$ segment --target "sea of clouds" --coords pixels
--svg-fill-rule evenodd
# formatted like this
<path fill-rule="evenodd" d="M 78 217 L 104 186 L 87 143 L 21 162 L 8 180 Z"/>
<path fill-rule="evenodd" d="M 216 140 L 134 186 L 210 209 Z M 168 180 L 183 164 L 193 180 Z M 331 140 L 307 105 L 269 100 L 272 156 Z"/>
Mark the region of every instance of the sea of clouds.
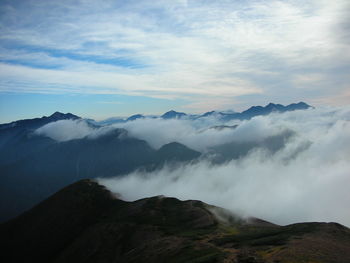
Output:
<path fill-rule="evenodd" d="M 131 200 L 157 195 L 173 196 L 182 199 L 196 199 L 229 209 L 244 216 L 253 216 L 265 219 L 275 223 L 282 224 L 310 221 L 335 221 L 350 226 L 350 212 L 349 208 L 350 198 L 350 109 L 341 109 L 327 108 L 291 112 L 258 117 L 248 121 L 243 121 L 237 129 L 221 131 L 210 130 L 207 137 L 202 133 L 195 135 L 182 126 L 179 133 L 170 126 L 160 123 L 156 125 L 147 125 L 148 120 L 138 123 L 124 124 L 126 128 L 132 133 L 158 146 L 171 140 L 179 141 L 195 149 L 202 149 L 211 144 L 233 141 L 257 141 L 273 134 L 277 134 L 285 130 L 291 130 L 296 133 L 286 141 L 284 147 L 274 154 L 258 148 L 242 158 L 219 165 L 214 165 L 209 161 L 204 160 L 197 163 L 178 166 L 177 169 L 166 167 L 153 173 L 136 172 L 120 178 L 99 179 L 99 182 L 112 191 L 121 194 L 124 199 Z"/>
<path fill-rule="evenodd" d="M 322 108 L 288 112 L 281 114 L 276 113 L 243 121 L 233 121 L 224 124 L 231 125 L 239 124 L 237 128 L 215 129 L 209 127 L 222 124 L 220 120 L 214 118 L 202 120 L 177 120 L 145 119 L 99 128 L 92 128 L 80 121 L 62 121 L 61 128 L 66 131 L 55 137 L 60 141 L 80 137 L 96 138 L 115 128 L 125 128 L 130 136 L 145 140 L 154 148 L 158 148 L 167 143 L 175 141 L 182 143 L 189 147 L 204 153 L 213 146 L 236 142 L 259 142 L 269 137 L 289 131 L 294 135 L 286 138 L 282 147 L 273 153 L 257 146 L 240 158 L 217 164 L 205 158 L 197 162 L 168 167 L 152 172 L 137 171 L 121 177 L 97 179 L 113 192 L 118 193 L 126 200 L 136 200 L 140 198 L 158 195 L 172 196 L 181 199 L 195 199 L 226 208 L 244 216 L 254 216 L 280 224 L 310 221 L 334 221 L 350 226 L 350 190 L 350 107 L 345 108 Z M 42 135 L 54 137 L 47 125 L 40 129 Z M 74 137 L 70 124 L 85 127 L 76 129 Z M 53 129 L 57 134 L 59 129 L 58 121 Z M 61 134 L 67 134 L 66 138 Z"/>

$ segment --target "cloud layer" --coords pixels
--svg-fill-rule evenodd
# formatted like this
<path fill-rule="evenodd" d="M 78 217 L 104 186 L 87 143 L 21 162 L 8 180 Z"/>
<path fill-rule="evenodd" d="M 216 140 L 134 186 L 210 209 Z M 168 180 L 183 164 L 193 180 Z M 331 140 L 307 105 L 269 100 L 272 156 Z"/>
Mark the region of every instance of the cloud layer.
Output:
<path fill-rule="evenodd" d="M 283 148 L 273 154 L 261 148 L 257 148 L 242 158 L 219 165 L 214 165 L 207 160 L 203 160 L 197 163 L 180 166 L 175 169 L 166 167 L 161 170 L 152 173 L 136 172 L 121 178 L 100 179 L 99 182 L 105 185 L 111 190 L 121 194 L 126 200 L 133 200 L 147 196 L 160 195 L 173 196 L 182 199 L 197 199 L 232 210 L 246 216 L 255 216 L 281 224 L 285 224 L 306 221 L 335 221 L 350 226 L 350 213 L 348 207 L 350 196 L 348 189 L 350 181 L 350 108 L 344 109 L 325 108 L 314 110 L 298 111 L 260 117 L 241 123 L 241 131 L 237 128 L 231 135 L 231 140 L 242 140 L 257 141 L 266 136 L 286 129 L 294 131 L 295 135 L 286 140 Z M 153 136 L 165 140 L 160 136 L 161 130 L 168 136 L 177 136 L 162 129 Z M 139 125 L 140 135 L 146 129 Z M 204 137 L 202 143 L 206 143 Z"/>
<path fill-rule="evenodd" d="M 271 136 L 283 133 L 285 129 L 278 127 L 267 127 L 270 125 L 264 119 L 259 117 L 248 121 L 241 121 L 235 120 L 225 123 L 216 117 L 201 118 L 196 120 L 177 119 L 165 120 L 159 118 L 153 119 L 140 119 L 126 123 L 113 125 L 113 127 L 125 128 L 129 133 L 129 135 L 146 141 L 154 148 L 158 149 L 163 145 L 172 142 L 178 142 L 196 150 L 203 152 L 214 146 L 220 145 L 231 142 L 259 142 Z M 220 130 L 219 126 L 232 126 Z M 239 125 L 235 128 L 232 128 L 236 125 Z M 281 114 L 275 114 L 278 116 Z"/>
<path fill-rule="evenodd" d="M 60 142 L 83 138 L 94 132 L 96 130 L 91 127 L 85 121 L 77 120 L 61 120 L 49 123 L 37 129 L 34 133 L 38 135 L 50 137 L 50 138 Z"/>
<path fill-rule="evenodd" d="M 136 95 L 167 99 L 181 98 L 187 102 L 184 108 L 202 111 L 220 107 L 228 108 L 235 104 L 262 104 L 272 101 L 287 103 L 303 98 L 314 104 L 323 102 L 337 104 L 346 102 L 343 98 L 347 94 L 349 79 L 349 37 L 347 33 L 349 25 L 349 6 L 346 0 L 324 1 L 216 1 L 98 1 L 74 1 L 46 2 L 30 0 L 26 1 L 3 1 L 0 6 L 2 33 L 0 39 L 0 92 L 7 92 L 120 94 Z"/>

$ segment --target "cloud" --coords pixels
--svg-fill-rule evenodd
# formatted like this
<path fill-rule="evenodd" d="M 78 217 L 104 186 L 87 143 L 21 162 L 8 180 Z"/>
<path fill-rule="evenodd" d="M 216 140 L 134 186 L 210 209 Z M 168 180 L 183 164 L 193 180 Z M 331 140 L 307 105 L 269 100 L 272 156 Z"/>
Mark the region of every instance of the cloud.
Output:
<path fill-rule="evenodd" d="M 95 129 L 89 126 L 85 121 L 79 120 L 61 120 L 49 123 L 39 128 L 35 131 L 35 134 L 48 137 L 55 140 L 60 142 L 83 138 L 93 133 Z"/>
<path fill-rule="evenodd" d="M 281 149 L 273 154 L 262 148 L 257 148 L 244 157 L 217 166 L 206 160 L 176 167 L 167 167 L 151 173 L 137 171 L 123 177 L 99 179 L 99 182 L 114 192 L 121 194 L 125 200 L 134 200 L 148 196 L 161 195 L 171 196 L 183 199 L 196 199 L 229 209 L 244 216 L 254 216 L 271 221 L 275 223 L 284 224 L 307 221 L 335 221 L 350 226 L 350 213 L 348 207 L 350 196 L 348 189 L 350 181 L 350 109 L 323 108 L 314 110 L 298 111 L 260 117 L 241 123 L 241 130 L 237 129 L 230 138 L 237 141 L 244 140 L 251 140 L 255 141 L 259 139 L 282 130 L 293 130 L 295 135 L 287 139 Z M 156 126 L 154 130 L 158 129 L 169 136 L 177 136 L 176 131 L 169 135 L 167 130 L 160 126 Z M 153 136 L 160 137 L 160 131 Z M 202 139 L 204 146 L 206 141 Z M 155 125 L 150 121 L 148 124 Z"/>
<path fill-rule="evenodd" d="M 112 125 L 115 127 L 127 129 L 130 136 L 145 140 L 154 148 L 158 149 L 163 145 L 175 141 L 183 144 L 193 149 L 203 152 L 207 151 L 211 147 L 231 142 L 259 142 L 269 137 L 283 133 L 286 130 L 276 127 L 270 127 L 264 118 L 260 117 L 256 117 L 249 121 L 243 121 L 233 120 L 229 122 L 224 122 L 215 116 L 202 118 L 196 120 L 186 119 L 174 119 L 166 120 L 158 118 L 154 119 L 140 119 L 130 122 Z M 223 125 L 236 125 L 239 124 L 237 128 L 233 129 L 216 129 L 212 127 Z"/>
<path fill-rule="evenodd" d="M 35 130 L 34 134 L 41 136 L 45 136 L 50 138 L 58 142 L 63 142 L 78 139 L 84 139 L 82 138 L 91 139 L 96 139 L 107 134 L 109 134 L 119 128 L 112 126 L 106 126 L 100 127 L 94 126 L 85 120 L 77 119 L 79 120 L 73 120 L 70 119 L 66 120 L 61 120 L 49 123 Z M 126 135 L 125 131 L 121 133 L 122 138 Z"/>
<path fill-rule="evenodd" d="M 0 91 L 39 92 L 108 93 L 184 99 L 188 101 L 188 107 L 198 111 L 211 110 L 219 100 L 227 104 L 240 102 L 248 104 L 244 95 L 264 96 L 283 103 L 290 103 L 284 97 L 300 97 L 297 83 L 308 81 L 302 96 L 309 98 L 323 98 L 344 92 L 344 83 L 348 83 L 349 39 L 346 26 L 349 9 L 346 0 L 301 2 L 297 1 L 159 1 L 155 2 L 141 1 L 116 2 L 110 1 L 90 1 L 43 3 L 37 0 L 8 2 L 0 4 L 1 12 L 2 34 L 0 38 L 1 80 Z M 302 73 L 311 76 L 321 75 L 327 85 L 319 85 L 318 77 L 314 83 L 310 77 L 300 77 Z M 208 103 L 213 99 L 215 104 Z"/>

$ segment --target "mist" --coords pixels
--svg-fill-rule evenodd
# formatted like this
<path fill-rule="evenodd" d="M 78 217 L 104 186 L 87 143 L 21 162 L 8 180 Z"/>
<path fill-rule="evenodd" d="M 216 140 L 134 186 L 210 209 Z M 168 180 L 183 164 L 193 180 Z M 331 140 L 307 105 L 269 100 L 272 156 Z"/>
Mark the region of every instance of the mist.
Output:
<path fill-rule="evenodd" d="M 155 119 L 143 119 L 116 125 L 113 126 L 123 128 L 129 131 L 129 135 L 146 141 L 154 148 L 158 150 L 162 145 L 176 141 L 183 144 L 197 151 L 204 152 L 211 147 L 231 142 L 237 142 L 260 141 L 269 136 L 272 136 L 282 132 L 280 128 L 274 129 L 268 129 L 268 123 L 257 117 L 249 121 L 243 121 L 235 120 L 227 122 L 223 122 L 219 119 L 214 117 L 210 117 L 197 120 L 179 119 L 164 120 L 159 118 Z M 215 128 L 223 125 L 232 127 L 219 129 Z M 237 129 L 233 127 L 237 125 Z"/>
<path fill-rule="evenodd" d="M 67 141 L 75 139 L 79 139 L 84 137 L 94 132 L 94 129 L 88 125 L 88 123 L 82 120 L 61 120 L 49 123 L 39 128 L 35 132 L 35 134 L 48 137 L 54 140 L 62 142 L 63 141 Z"/>
<path fill-rule="evenodd" d="M 66 120 L 61 120 L 49 123 L 35 130 L 34 134 L 41 136 L 45 136 L 50 138 L 58 142 L 63 142 L 72 140 L 85 138 L 90 139 L 94 139 L 104 135 L 116 129 L 116 128 L 111 126 L 97 127 L 93 126 L 83 119 L 73 120 L 70 119 Z"/>
<path fill-rule="evenodd" d="M 212 129 L 202 132 L 189 132 L 203 129 L 183 122 L 167 122 L 160 120 L 134 122 L 126 127 L 132 135 L 142 137 L 152 145 L 160 145 L 170 140 L 179 141 L 190 147 L 204 149 L 211 145 L 234 141 L 258 141 L 272 135 L 288 130 L 295 134 L 286 139 L 282 148 L 273 153 L 261 148 L 255 148 L 241 158 L 216 165 L 206 159 L 190 164 L 167 167 L 148 173 L 139 171 L 117 178 L 101 178 L 97 180 L 111 191 L 120 194 L 124 200 L 136 200 L 140 198 L 158 195 L 172 196 L 181 199 L 197 199 L 213 205 L 221 206 L 243 216 L 255 216 L 279 224 L 286 224 L 309 221 L 334 221 L 350 226 L 350 194 L 348 188 L 350 181 L 350 108 L 322 108 L 256 117 L 248 121 L 240 122 L 237 128 L 218 131 Z M 164 127 L 156 126 L 157 121 Z M 209 136 L 214 136 L 212 142 Z"/>
<path fill-rule="evenodd" d="M 164 145 L 173 142 L 179 142 L 194 150 L 204 153 L 216 146 L 234 142 L 240 143 L 249 142 L 259 143 L 272 136 L 282 135 L 287 131 L 292 131 L 288 126 L 275 124 L 285 118 L 293 118 L 294 115 L 287 115 L 290 113 L 272 113 L 269 118 L 261 116 L 246 121 L 235 120 L 224 122 L 219 118 L 214 116 L 192 120 L 190 119 L 171 119 L 167 120 L 160 118 L 153 118 L 139 119 L 132 121 L 100 127 L 90 125 L 86 120 L 63 120 L 50 123 L 36 130 L 35 134 L 49 137 L 60 142 L 84 138 L 93 139 L 104 135 L 116 129 L 125 129 L 129 137 L 145 140 L 153 149 L 158 149 Z"/>

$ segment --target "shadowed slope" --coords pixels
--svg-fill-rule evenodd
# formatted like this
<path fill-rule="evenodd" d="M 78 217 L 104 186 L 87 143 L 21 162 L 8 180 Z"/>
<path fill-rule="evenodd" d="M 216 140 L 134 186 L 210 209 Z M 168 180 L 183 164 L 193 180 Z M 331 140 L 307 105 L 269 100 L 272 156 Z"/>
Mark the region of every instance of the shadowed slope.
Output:
<path fill-rule="evenodd" d="M 349 262 L 350 229 L 335 223 L 303 223 L 281 227 L 256 218 L 243 219 L 221 208 L 211 206 L 199 201 L 181 201 L 177 199 L 158 196 L 139 200 L 134 202 L 126 202 L 118 199 L 102 186 L 89 180 L 83 180 L 65 188 L 29 211 L 15 219 L 0 225 L 0 245 L 3 250 L 2 256 L 11 260 L 6 262 L 254 262 Z"/>

